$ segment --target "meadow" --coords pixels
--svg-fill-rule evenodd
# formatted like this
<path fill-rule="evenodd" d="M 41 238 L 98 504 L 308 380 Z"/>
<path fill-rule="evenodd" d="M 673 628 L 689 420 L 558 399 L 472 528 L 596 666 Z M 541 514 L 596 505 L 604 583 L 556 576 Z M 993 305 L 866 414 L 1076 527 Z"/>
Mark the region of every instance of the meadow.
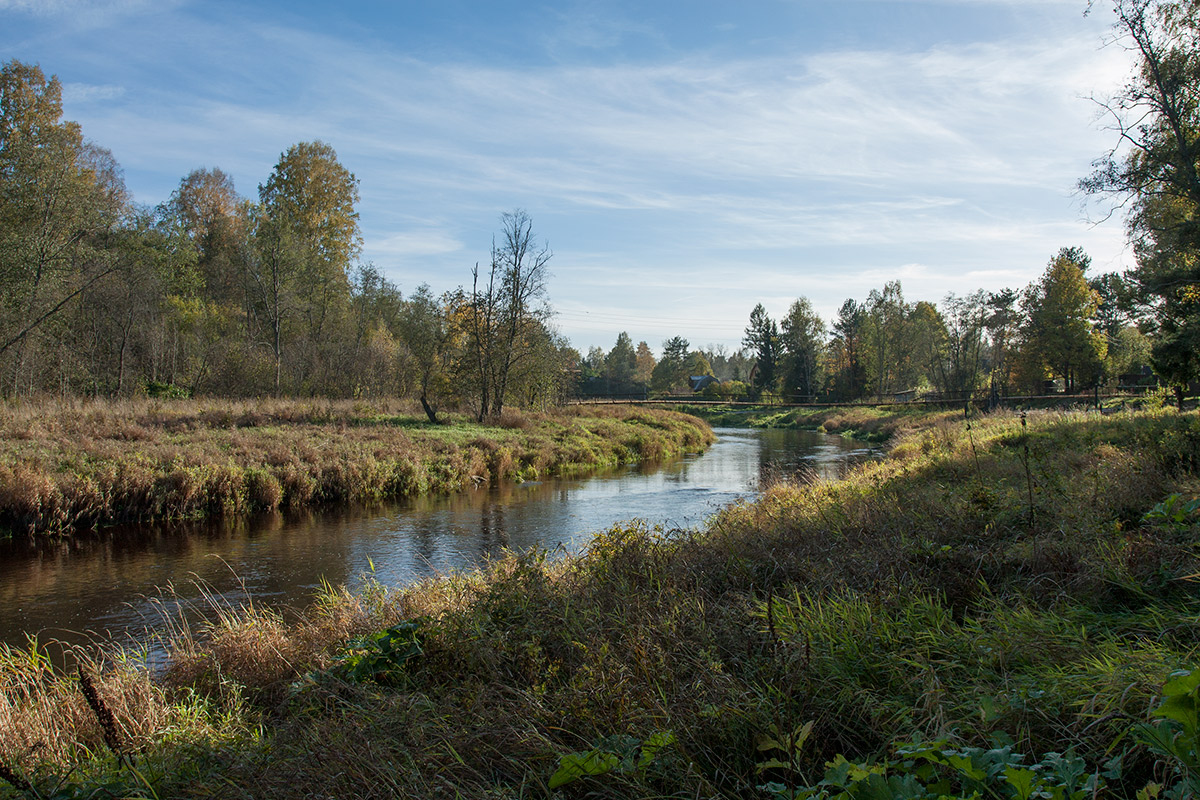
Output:
<path fill-rule="evenodd" d="M 74 400 L 19 404 L 0 409 L 0 535 L 62 534 L 111 524 L 245 514 L 337 503 L 365 503 L 429 493 L 445 493 L 506 480 L 528 480 L 704 450 L 713 439 L 706 425 L 681 414 L 631 409 L 566 410 L 549 414 L 508 412 L 501 419 L 480 425 L 464 416 L 451 416 L 445 425 L 427 424 L 423 413 L 401 402 L 262 400 Z"/>
<path fill-rule="evenodd" d="M 1003 412 L 965 419 L 960 411 L 907 416 L 893 430 L 888 457 L 835 482 L 812 483 L 798 475 L 765 488 L 758 500 L 728 506 L 699 530 L 658 530 L 630 524 L 604 532 L 577 558 L 515 553 L 482 569 L 396 589 L 372 584 L 356 595 L 331 586 L 295 620 L 250 605 L 225 609 L 203 630 L 166 630 L 170 664 L 152 676 L 133 654 L 90 654 L 75 675 L 56 674 L 34 648 L 6 651 L 0 697 L 0 772 L 13 796 L 262 797 L 465 797 L 1060 798 L 1193 796 L 1200 780 L 1199 554 L 1200 420 L 1196 413 Z"/>

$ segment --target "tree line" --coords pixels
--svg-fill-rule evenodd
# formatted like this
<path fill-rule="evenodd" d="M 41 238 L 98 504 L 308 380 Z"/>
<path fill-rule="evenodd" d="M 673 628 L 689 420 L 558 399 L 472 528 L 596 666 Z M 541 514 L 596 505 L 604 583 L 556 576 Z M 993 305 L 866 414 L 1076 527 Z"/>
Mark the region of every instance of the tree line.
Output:
<path fill-rule="evenodd" d="M 548 324 L 546 285 L 551 250 L 537 242 L 529 215 L 519 209 L 503 215 L 488 263 L 474 268 L 472 285 L 437 294 L 425 284 L 406 297 L 371 264 L 361 262 L 357 180 L 326 142 L 301 142 L 286 149 L 253 200 L 238 195 L 229 176 L 217 168 L 198 168 L 183 178 L 169 200 L 151 209 L 132 203 L 113 154 L 85 138 L 78 124 L 62 119 L 61 85 L 38 67 L 13 60 L 0 67 L 0 395 L 8 397 L 45 393 L 120 396 L 142 391 L 152 394 L 414 396 L 434 421 L 442 408 L 469 407 L 480 417 L 502 414 L 507 399 L 528 406 L 558 401 L 567 389 L 566 366 L 574 361 L 573 351 Z"/>
<path fill-rule="evenodd" d="M 982 392 L 1040 394 L 1049 389 L 1074 392 L 1103 385 L 1138 382 L 1151 357 L 1151 342 L 1139 327 L 1140 317 L 1128 300 L 1131 288 L 1123 277 L 1112 273 L 1088 277 L 1089 258 L 1078 248 L 1063 248 L 1050 261 L 1041 277 L 1021 290 L 977 291 L 965 296 L 948 295 L 939 303 L 906 301 L 899 281 L 890 282 L 861 301 L 846 299 L 828 328 L 806 298 L 796 300 L 778 325 L 759 304 L 751 314 L 743 343 L 754 365 L 746 390 L 751 396 L 779 395 L 798 400 L 886 400 L 923 395 L 962 399 Z"/>
<path fill-rule="evenodd" d="M 1151 340 L 1141 331 L 1146 319 L 1131 300 L 1135 288 L 1122 276 L 1109 273 L 1088 278 L 1089 257 L 1079 248 L 1064 248 L 1051 259 L 1042 277 L 1020 291 L 976 292 L 963 297 L 948 294 L 940 303 L 906 301 L 900 281 L 889 282 L 862 301 L 847 299 L 828 326 L 807 297 L 794 300 L 783 319 L 774 321 L 760 303 L 752 310 L 739 351 L 717 347 L 695 350 L 680 336 L 663 342 L 663 360 L 655 362 L 644 341 L 634 351 L 627 333 L 622 333 L 610 354 L 593 347 L 585 360 L 585 371 L 605 385 L 658 395 L 692 390 L 697 376 L 712 375 L 722 382 L 702 390 L 711 397 L 843 402 L 921 394 L 961 398 L 988 388 L 1002 394 L 1043 392 L 1049 380 L 1067 392 L 1138 379 L 1151 358 Z"/>

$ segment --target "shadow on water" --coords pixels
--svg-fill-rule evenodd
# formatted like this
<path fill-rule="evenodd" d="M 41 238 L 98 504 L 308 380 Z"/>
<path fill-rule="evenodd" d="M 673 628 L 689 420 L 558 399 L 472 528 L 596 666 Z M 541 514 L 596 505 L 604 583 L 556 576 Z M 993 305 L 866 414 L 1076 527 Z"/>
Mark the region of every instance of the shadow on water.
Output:
<path fill-rule="evenodd" d="M 147 641 L 147 628 L 161 627 L 164 614 L 199 614 L 213 602 L 235 608 L 245 602 L 299 608 L 309 604 L 322 584 L 357 586 L 368 575 L 386 585 L 400 585 L 458 569 L 469 569 L 506 550 L 579 551 L 598 530 L 632 519 L 668 528 L 697 526 L 727 503 L 753 496 L 765 480 L 797 474 L 818 478 L 836 478 L 852 464 L 876 456 L 876 452 L 848 439 L 805 431 L 723 429 L 716 444 L 706 452 L 655 465 L 630 467 L 584 478 L 550 479 L 375 506 L 326 509 L 239 520 L 116 528 L 61 541 L 19 539 L 0 543 L 0 642 L 23 646 L 28 635 L 74 643 L 120 640 Z"/>

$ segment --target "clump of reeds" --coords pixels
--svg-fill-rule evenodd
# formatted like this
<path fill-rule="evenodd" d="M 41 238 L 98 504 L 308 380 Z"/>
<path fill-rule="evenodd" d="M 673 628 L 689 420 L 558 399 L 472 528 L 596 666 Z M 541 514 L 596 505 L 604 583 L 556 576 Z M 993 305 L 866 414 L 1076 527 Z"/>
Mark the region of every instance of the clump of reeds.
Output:
<path fill-rule="evenodd" d="M 153 681 L 148 670 L 124 657 L 76 648 L 68 653 L 77 665 L 76 675 L 65 674 L 55 667 L 44 646 L 32 639 L 27 648 L 0 647 L 0 763 L 27 783 L 48 769 L 60 771 L 108 750 L 127 762 L 131 754 L 147 746 L 154 738 L 180 718 L 179 709 Z"/>

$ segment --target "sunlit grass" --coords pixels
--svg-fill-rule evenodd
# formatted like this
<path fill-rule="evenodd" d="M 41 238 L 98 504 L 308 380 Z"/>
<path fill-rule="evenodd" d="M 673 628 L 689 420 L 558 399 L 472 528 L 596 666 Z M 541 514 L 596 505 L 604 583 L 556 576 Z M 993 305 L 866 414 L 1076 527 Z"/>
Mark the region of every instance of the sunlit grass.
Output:
<path fill-rule="evenodd" d="M 503 419 L 482 425 L 458 416 L 445 425 L 429 425 L 401 406 L 345 401 L 73 401 L 6 407 L 0 417 L 0 526 L 14 533 L 64 532 L 111 523 L 241 514 L 330 503 L 368 503 L 390 498 L 448 492 L 509 480 L 524 480 L 640 461 L 650 461 L 704 449 L 713 439 L 709 429 L 691 417 L 665 412 L 619 408 L 539 414 L 507 413 Z"/>
<path fill-rule="evenodd" d="M 986 747 L 998 737 L 1025 753 L 1074 752 L 1094 768 L 1123 752 L 1126 774 L 1109 782 L 1111 797 L 1132 796 L 1162 767 L 1128 735 L 1132 725 L 1145 719 L 1168 672 L 1195 666 L 1200 652 L 1200 526 L 1195 519 L 1149 518 L 1144 514 L 1174 493 L 1196 496 L 1200 417 L 1163 412 L 1116 415 L 1040 412 L 960 419 L 941 415 L 911 420 L 891 444 L 892 457 L 829 483 L 782 482 L 720 513 L 701 531 L 667 531 L 626 524 L 601 534 L 581 556 L 509 555 L 482 568 L 391 591 L 372 583 L 358 596 L 332 588 L 300 616 L 284 617 L 249 606 L 230 609 L 204 630 L 177 629 L 171 664 L 160 682 L 123 686 L 120 667 L 109 684 L 132 699 L 113 703 L 139 732 L 159 796 L 236 789 L 237 796 L 751 797 L 766 780 L 816 781 L 835 754 L 862 760 L 890 752 L 895 742 L 942 739 L 956 745 Z M 62 775 L 82 758 L 86 775 L 120 774 L 82 719 L 78 733 L 53 733 L 60 743 L 44 752 L 11 748 L 1 757 L 27 774 Z M 558 790 L 548 789 L 564 755 L 635 753 L 632 760 Z M 24 708 L 42 709 L 71 694 L 71 679 L 54 678 L 31 690 Z M 10 713 L 8 727 L 34 739 L 52 712 Z M 809 725 L 810 734 L 780 768 L 766 742 L 792 741 Z M 636 761 L 637 746 L 669 732 L 671 745 L 645 764 Z M 403 638 L 403 660 L 378 638 L 391 629 Z M 218 717 L 240 734 L 224 738 L 215 727 Z M 138 705 L 148 689 L 167 706 Z M 385 671 L 358 669 L 371 658 Z"/>

